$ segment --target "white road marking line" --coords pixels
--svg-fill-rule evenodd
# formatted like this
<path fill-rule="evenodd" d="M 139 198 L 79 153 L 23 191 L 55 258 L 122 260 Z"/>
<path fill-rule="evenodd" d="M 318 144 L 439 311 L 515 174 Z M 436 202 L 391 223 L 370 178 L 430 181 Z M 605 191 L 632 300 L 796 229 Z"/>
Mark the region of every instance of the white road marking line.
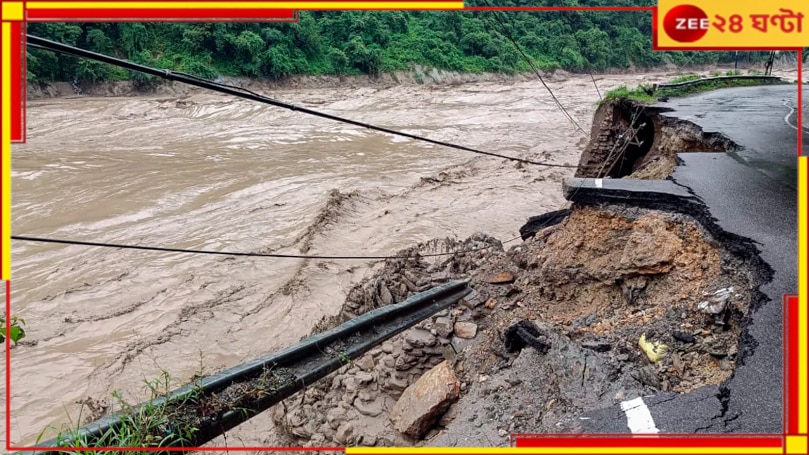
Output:
<path fill-rule="evenodd" d="M 620 406 L 622 411 L 626 414 L 628 427 L 632 433 L 659 433 L 659 429 L 657 429 L 651 414 L 642 397 L 635 398 L 637 399 L 622 402 Z"/>
<path fill-rule="evenodd" d="M 784 101 L 783 105 L 789 109 L 790 109 L 790 112 L 785 116 L 784 120 L 786 124 L 797 131 L 798 127 L 797 126 L 792 124 L 789 120 L 793 113 L 797 111 L 790 105 L 789 106 L 787 101 Z M 801 126 L 803 130 L 809 133 L 809 128 Z"/>
<path fill-rule="evenodd" d="M 595 179 L 595 186 L 598 188 L 602 188 L 603 186 L 603 179 L 599 178 L 597 179 Z"/>

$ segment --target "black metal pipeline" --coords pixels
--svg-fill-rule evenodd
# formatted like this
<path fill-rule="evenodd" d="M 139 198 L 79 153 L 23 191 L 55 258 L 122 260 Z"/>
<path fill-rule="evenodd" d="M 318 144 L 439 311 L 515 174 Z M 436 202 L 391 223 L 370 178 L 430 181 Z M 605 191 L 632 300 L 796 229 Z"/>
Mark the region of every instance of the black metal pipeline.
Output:
<path fill-rule="evenodd" d="M 231 368 L 175 390 L 163 396 L 135 407 L 134 413 L 151 407 L 180 405 L 175 415 L 182 415 L 184 421 L 194 421 L 196 429 L 184 443 L 184 447 L 198 447 L 280 402 L 343 366 L 351 359 L 356 359 L 377 345 L 458 301 L 471 292 L 467 281 L 454 281 L 415 295 L 402 302 L 373 310 L 330 330 L 307 338 L 296 345 L 274 354 Z M 243 393 L 237 404 L 212 415 L 205 415 L 197 404 L 236 385 L 242 384 L 246 386 L 268 372 L 280 372 L 281 381 L 263 394 Z M 83 427 L 72 433 L 41 443 L 38 447 L 60 447 L 60 441 L 74 441 L 78 438 L 89 441 L 101 441 L 105 433 L 121 425 L 126 412 L 106 417 Z M 64 449 L 35 452 L 39 454 L 58 454 L 70 449 L 63 445 Z"/>

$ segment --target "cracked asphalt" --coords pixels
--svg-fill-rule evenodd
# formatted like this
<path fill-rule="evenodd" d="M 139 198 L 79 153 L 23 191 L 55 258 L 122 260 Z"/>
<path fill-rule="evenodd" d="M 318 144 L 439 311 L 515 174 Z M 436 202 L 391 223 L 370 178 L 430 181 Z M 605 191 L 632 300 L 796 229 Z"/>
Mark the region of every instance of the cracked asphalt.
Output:
<path fill-rule="evenodd" d="M 706 132 L 720 132 L 744 148 L 736 153 L 686 153 L 678 155 L 682 161 L 671 177 L 674 183 L 686 188 L 706 206 L 717 225 L 727 232 L 751 239 L 757 244 L 760 257 L 773 270 L 773 279 L 758 289 L 765 295 L 765 302 L 751 313 L 751 319 L 742 338 L 743 347 L 753 352 L 741 359 L 732 378 L 720 387 L 708 386 L 684 395 L 664 393 L 642 398 L 659 433 L 782 433 L 783 421 L 783 323 L 783 295 L 797 293 L 797 126 L 796 121 L 797 85 L 782 85 L 723 89 L 662 103 L 655 107 L 671 109 L 663 115 L 696 123 Z M 586 433 L 630 433 L 627 417 L 619 406 L 582 414 L 579 422 Z M 803 121 L 803 147 L 809 147 L 809 127 Z M 637 191 L 641 193 L 648 190 L 639 181 Z M 681 196 L 681 190 L 672 189 L 672 196 Z"/>

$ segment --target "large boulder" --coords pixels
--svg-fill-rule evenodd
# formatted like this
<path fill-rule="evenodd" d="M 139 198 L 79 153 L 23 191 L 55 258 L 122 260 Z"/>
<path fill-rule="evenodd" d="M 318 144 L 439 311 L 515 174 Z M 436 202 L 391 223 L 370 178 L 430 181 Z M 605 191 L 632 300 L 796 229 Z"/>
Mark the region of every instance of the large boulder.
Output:
<path fill-rule="evenodd" d="M 431 427 L 458 397 L 460 393 L 460 383 L 451 367 L 444 361 L 431 369 L 423 375 L 413 384 L 408 387 L 393 407 L 391 418 L 395 429 L 415 438 L 419 438 L 428 432 Z"/>

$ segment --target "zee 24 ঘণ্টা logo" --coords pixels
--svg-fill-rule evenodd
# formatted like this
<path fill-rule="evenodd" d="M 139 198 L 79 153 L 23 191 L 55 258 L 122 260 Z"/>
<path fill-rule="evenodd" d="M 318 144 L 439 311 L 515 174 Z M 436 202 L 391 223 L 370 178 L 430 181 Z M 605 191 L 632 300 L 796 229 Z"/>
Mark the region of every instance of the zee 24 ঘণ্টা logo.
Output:
<path fill-rule="evenodd" d="M 777 14 L 750 14 L 746 17 L 740 14 L 734 14 L 726 16 L 717 14 L 711 19 L 700 7 L 685 4 L 674 7 L 667 12 L 664 18 L 663 27 L 667 35 L 673 40 L 684 43 L 690 43 L 695 42 L 702 38 L 712 27 L 721 33 L 741 33 L 748 25 L 759 32 L 766 33 L 770 26 L 774 27 L 785 33 L 802 32 L 804 15 L 785 8 L 778 8 Z"/>

